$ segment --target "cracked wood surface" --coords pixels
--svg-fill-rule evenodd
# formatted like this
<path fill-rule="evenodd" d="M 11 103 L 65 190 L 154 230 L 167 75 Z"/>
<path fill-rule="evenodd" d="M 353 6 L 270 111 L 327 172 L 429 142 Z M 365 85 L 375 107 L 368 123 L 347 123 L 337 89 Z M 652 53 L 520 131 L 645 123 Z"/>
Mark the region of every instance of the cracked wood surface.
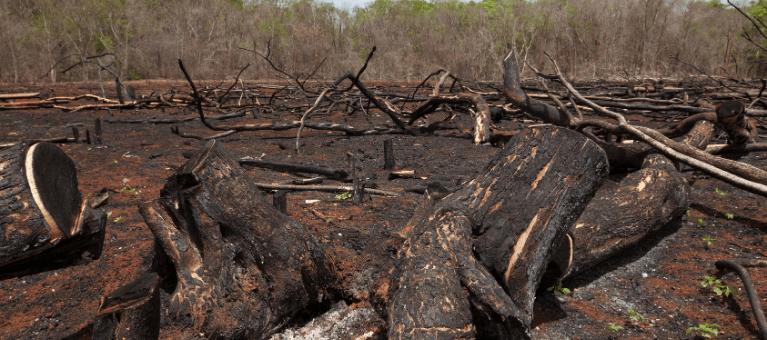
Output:
<path fill-rule="evenodd" d="M 175 268 L 176 287 L 170 298 L 170 308 L 174 317 L 209 337 L 242 338 L 267 338 L 299 315 L 311 311 L 332 295 L 331 288 L 336 279 L 331 264 L 312 235 L 301 225 L 272 206 L 254 184 L 257 180 L 243 171 L 235 158 L 231 157 L 217 142 L 212 141 L 168 180 L 159 200 L 142 205 L 140 212 Z"/>
<path fill-rule="evenodd" d="M 412 231 L 400 252 L 389 311 L 389 338 L 419 338 L 527 337 L 532 317 L 535 293 L 549 258 L 549 252 L 555 239 L 566 231 L 579 215 L 608 172 L 606 155 L 596 144 L 578 132 L 556 127 L 543 127 L 526 131 L 515 137 L 486 167 L 484 172 L 455 192 L 434 203 L 429 213 L 421 212 L 423 219 L 419 221 L 411 220 Z"/>

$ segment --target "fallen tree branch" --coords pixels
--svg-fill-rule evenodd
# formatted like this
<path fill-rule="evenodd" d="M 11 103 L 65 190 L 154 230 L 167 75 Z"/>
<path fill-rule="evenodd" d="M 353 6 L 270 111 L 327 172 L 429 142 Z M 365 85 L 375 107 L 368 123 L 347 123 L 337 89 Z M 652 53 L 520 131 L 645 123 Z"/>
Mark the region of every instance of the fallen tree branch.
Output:
<path fill-rule="evenodd" d="M 348 177 L 348 173 L 344 170 L 331 168 L 320 166 L 304 165 L 281 163 L 260 160 L 250 157 L 244 157 L 239 159 L 240 164 L 281 171 L 302 173 L 317 174 L 332 179 L 340 180 Z"/>
<path fill-rule="evenodd" d="M 767 320 L 762 309 L 759 298 L 750 276 L 747 270 L 737 262 L 726 260 L 720 260 L 715 263 L 716 268 L 723 271 L 729 270 L 735 272 L 741 280 L 747 293 L 758 328 L 762 339 L 767 340 Z"/>

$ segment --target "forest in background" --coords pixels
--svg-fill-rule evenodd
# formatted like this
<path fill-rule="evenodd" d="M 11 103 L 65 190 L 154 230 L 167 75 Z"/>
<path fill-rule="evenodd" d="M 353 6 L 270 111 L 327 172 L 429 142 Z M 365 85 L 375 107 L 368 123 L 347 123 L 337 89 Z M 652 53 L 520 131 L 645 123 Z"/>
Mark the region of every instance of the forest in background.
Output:
<path fill-rule="evenodd" d="M 365 76 L 376 80 L 415 80 L 441 67 L 462 78 L 474 80 L 499 80 L 499 62 L 510 48 L 532 65 L 545 66 L 545 51 L 555 58 L 570 77 L 581 79 L 676 77 L 705 73 L 733 77 L 763 77 L 767 72 L 767 44 L 748 21 L 734 9 L 721 1 L 665 0 L 483 0 L 478 2 L 406 0 L 377 0 L 366 7 L 348 11 L 324 3 L 308 0 L 5 0 L 0 3 L 0 82 L 49 82 L 112 79 L 102 68 L 107 68 L 126 80 L 167 78 L 181 79 L 176 60 L 182 58 L 197 79 L 232 79 L 243 66 L 251 64 L 242 76 L 247 79 L 280 78 L 280 74 L 252 50 L 267 53 L 276 66 L 299 76 L 309 75 L 318 67 L 315 78 L 332 79 L 347 70 L 358 68 L 373 45 L 379 49 Z M 758 20 L 767 21 L 767 0 L 737 3 Z"/>

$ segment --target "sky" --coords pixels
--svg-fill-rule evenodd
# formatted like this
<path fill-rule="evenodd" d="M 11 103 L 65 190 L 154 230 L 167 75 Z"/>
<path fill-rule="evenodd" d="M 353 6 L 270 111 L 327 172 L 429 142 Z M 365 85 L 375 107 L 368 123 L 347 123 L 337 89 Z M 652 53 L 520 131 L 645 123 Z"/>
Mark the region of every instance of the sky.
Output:
<path fill-rule="evenodd" d="M 325 2 L 329 2 L 335 5 L 336 7 L 346 9 L 352 9 L 355 7 L 362 7 L 372 2 L 374 0 L 320 0 Z"/>
<path fill-rule="evenodd" d="M 336 7 L 345 9 L 350 10 L 356 7 L 362 7 L 372 2 L 374 0 L 319 0 L 321 1 L 328 2 L 334 4 Z M 736 0 L 735 3 L 738 4 L 738 3 L 743 4 L 749 0 Z M 726 4 L 726 0 L 718 0 L 724 4 Z"/>

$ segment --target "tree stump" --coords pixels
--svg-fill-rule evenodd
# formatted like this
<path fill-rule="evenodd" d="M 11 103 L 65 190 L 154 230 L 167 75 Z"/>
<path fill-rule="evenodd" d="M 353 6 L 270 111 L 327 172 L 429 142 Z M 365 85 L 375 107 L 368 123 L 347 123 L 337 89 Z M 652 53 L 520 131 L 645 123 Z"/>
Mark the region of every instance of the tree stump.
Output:
<path fill-rule="evenodd" d="M 91 258 L 100 256 L 103 241 L 105 220 L 103 213 L 92 211 L 78 189 L 75 163 L 56 145 L 48 143 L 27 144 L 18 143 L 0 146 L 0 276 L 16 275 L 22 272 L 30 272 L 51 266 L 58 262 L 72 260 L 79 261 L 86 251 Z"/>
<path fill-rule="evenodd" d="M 210 141 L 201 153 L 193 157 L 168 180 L 159 199 L 142 205 L 140 212 L 172 264 L 175 272 L 175 278 L 165 278 L 177 282 L 170 299 L 170 313 L 194 330 L 213 338 L 267 338 L 301 315 L 310 315 L 334 295 L 333 286 L 337 280 L 331 264 L 312 235 L 301 225 L 274 208 L 255 185 L 258 181 L 242 169 L 236 159 L 231 157 L 216 141 Z"/>
<path fill-rule="evenodd" d="M 493 338 L 527 338 L 532 317 L 535 292 L 548 262 L 554 240 L 563 235 L 580 214 L 608 172 L 607 160 L 604 152 L 584 135 L 563 128 L 545 127 L 518 134 L 485 168 L 485 172 L 466 184 L 464 188 L 433 203 L 428 213 L 421 212 L 422 221 L 411 220 L 412 231 L 399 253 L 399 260 L 394 277 L 392 298 L 388 306 L 389 338 L 472 338 L 477 336 Z"/>

